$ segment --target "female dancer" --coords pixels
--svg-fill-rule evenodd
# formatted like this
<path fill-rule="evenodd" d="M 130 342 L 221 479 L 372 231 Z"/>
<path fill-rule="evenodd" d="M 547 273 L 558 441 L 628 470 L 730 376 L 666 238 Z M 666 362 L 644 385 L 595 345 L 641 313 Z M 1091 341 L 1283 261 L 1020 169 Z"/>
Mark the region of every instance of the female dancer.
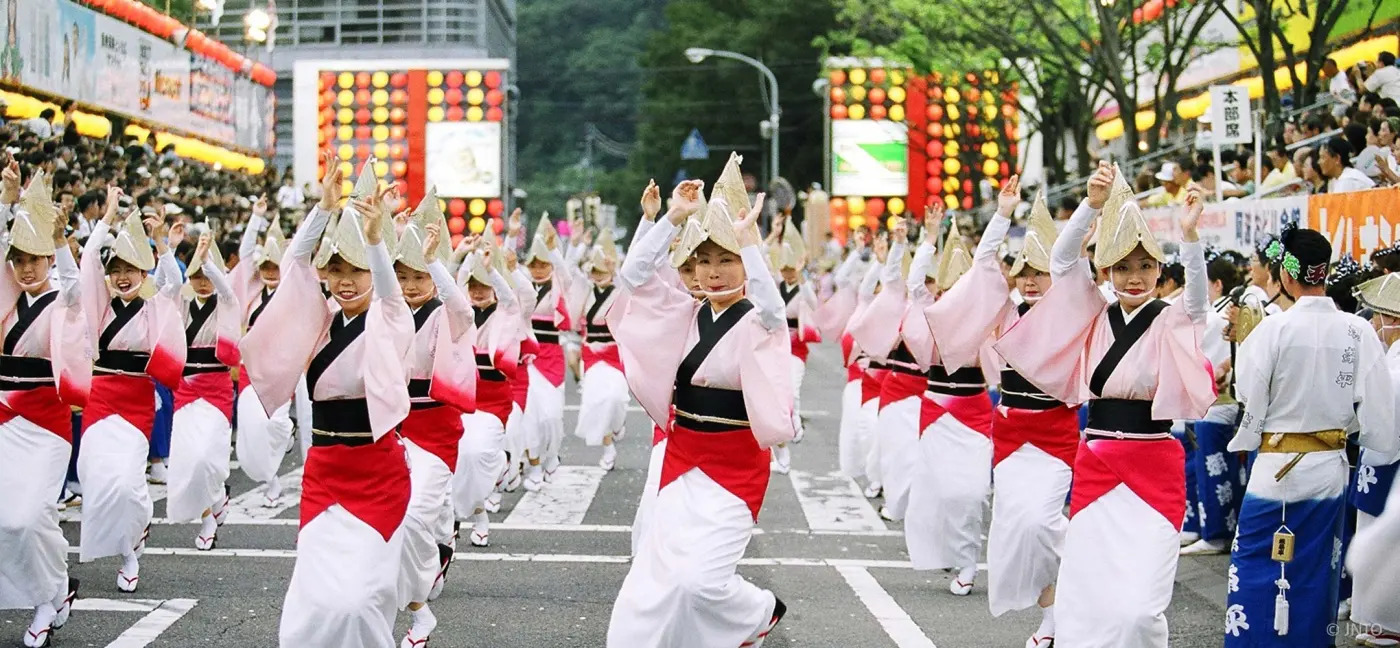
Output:
<path fill-rule="evenodd" d="M 54 630 L 67 624 L 78 583 L 67 575 L 67 542 L 59 526 L 53 495 L 64 483 L 71 446 L 70 404 L 81 405 L 91 382 L 90 365 L 85 353 L 86 337 L 79 290 L 78 267 L 64 237 L 65 225 L 52 201 L 44 173 L 36 173 L 22 195 L 18 162 L 7 163 L 0 189 L 0 259 L 0 315 L 4 344 L 0 364 L 0 492 L 5 493 L 0 515 L 0 609 L 34 609 L 34 617 L 24 636 L 25 647 L 47 646 Z M 109 188 L 108 211 L 115 213 L 118 191 Z M 50 269 L 56 267 L 56 282 L 50 279 Z"/>
<path fill-rule="evenodd" d="M 987 547 L 989 608 L 994 616 L 1038 605 L 1042 613 L 1041 625 L 1026 643 L 1027 648 L 1046 648 L 1054 642 L 1054 584 L 1060 564 L 1060 552 L 1068 522 L 1062 510 L 1070 484 L 1079 435 L 1077 411 L 1041 392 L 994 355 L 1000 370 L 1001 399 L 992 417 L 994 499 Z M 977 359 L 986 345 L 1034 308 L 1050 287 L 1051 253 L 1057 234 L 1042 195 L 1032 208 L 1024 244 L 1011 268 L 1022 303 L 1014 307 L 996 253 L 1009 231 L 1011 214 L 1020 201 L 1019 178 L 1013 175 L 1002 188 L 996 214 L 988 225 L 974 255 L 973 269 L 926 311 L 940 355 L 949 369 Z"/>
<path fill-rule="evenodd" d="M 563 348 L 560 343 L 559 331 L 569 329 L 565 296 L 569 292 L 571 277 L 565 269 L 566 263 L 558 249 L 558 236 L 545 214 L 524 259 L 537 297 L 536 306 L 531 312 L 530 325 L 538 348 L 528 366 L 528 394 L 523 419 L 529 465 L 525 478 L 526 490 L 537 491 L 559 466 L 558 456 L 563 436 L 564 379 L 565 365 Z"/>
<path fill-rule="evenodd" d="M 1088 184 L 1088 195 L 1053 246 L 1051 268 L 1053 287 L 994 346 L 1015 372 L 1049 396 L 1067 404 L 1089 403 L 1088 430 L 1076 453 L 1069 522 L 1056 589 L 1056 642 L 1077 647 L 1167 646 L 1165 610 L 1170 601 L 1179 548 L 1179 532 L 1185 514 L 1184 451 L 1170 433 L 1171 420 L 1201 418 L 1215 398 L 1212 376 L 1197 343 L 1207 307 L 1204 260 L 1196 229 L 1203 203 L 1194 191 L 1180 219 L 1186 286 L 1183 298 L 1171 306 L 1151 298 L 1164 256 L 1153 238 L 1127 184 L 1114 168 L 1102 162 Z M 1094 266 L 1107 269 L 1119 301 L 1110 306 L 1094 284 L 1081 252 L 1090 224 L 1102 208 Z"/>
<path fill-rule="evenodd" d="M 580 384 L 581 402 L 574 434 L 591 446 L 602 444 L 604 453 L 598 465 L 606 470 L 614 469 L 617 455 L 615 443 L 625 432 L 626 408 L 631 399 L 619 354 L 606 315 L 620 297 L 614 282 L 617 254 L 610 232 L 604 231 L 586 262 L 587 282 L 575 277 L 575 285 L 591 287 L 580 298 L 571 300 L 576 306 L 570 318 L 577 326 L 583 340 L 582 352 L 583 378 Z"/>
<path fill-rule="evenodd" d="M 188 273 L 189 296 L 184 311 L 185 338 L 188 349 L 183 379 L 176 391 L 167 508 L 167 517 L 176 521 L 200 520 L 202 525 L 194 540 L 196 549 L 206 551 L 215 548 L 218 526 L 224 522 L 228 501 L 226 481 L 228 477 L 233 399 L 229 369 L 239 364 L 238 341 L 241 322 L 241 308 L 225 273 L 224 263 L 208 231 L 200 236 Z"/>
<path fill-rule="evenodd" d="M 839 338 L 842 352 L 842 360 L 847 372 L 847 381 L 842 393 L 842 407 L 838 438 L 838 455 L 840 470 L 852 479 L 866 478 L 865 461 L 869 445 L 868 440 L 869 430 L 865 423 L 862 407 L 862 379 L 869 362 L 846 328 L 856 312 L 864 306 L 866 301 L 859 289 L 866 271 L 868 251 L 862 234 L 854 233 L 854 248 L 836 269 L 833 276 L 834 292 L 817 310 L 814 318 L 820 333 L 825 339 Z"/>
<path fill-rule="evenodd" d="M 290 402 L 265 405 L 247 376 L 246 367 L 240 367 L 237 402 L 238 420 L 235 451 L 240 467 L 249 478 L 264 485 L 264 506 L 273 507 L 278 505 L 282 490 L 278 472 L 291 440 L 292 424 L 289 416 Z M 264 220 L 267 207 L 265 196 L 256 203 L 240 240 L 240 262 L 233 270 L 233 285 L 242 309 L 243 323 L 247 331 L 253 330 L 279 287 L 281 278 L 280 267 L 287 247 L 279 223 Z M 267 232 L 263 246 L 257 244 L 259 234 L 265 227 Z M 310 437 L 310 429 L 301 431 L 303 437 Z"/>
<path fill-rule="evenodd" d="M 793 438 L 789 373 L 777 369 L 790 351 L 781 300 L 764 259 L 754 222 L 761 211 L 762 195 L 750 211 L 739 207 L 740 222 L 732 222 L 725 203 L 744 205 L 747 199 L 735 154 L 720 179 L 704 219 L 707 238 L 696 247 L 697 273 L 708 300 L 698 304 L 687 292 L 657 278 L 653 270 L 664 261 L 669 242 L 700 203 L 701 182 L 687 181 L 676 187 L 666 219 L 653 226 L 628 257 L 620 275 L 630 294 L 614 329 L 625 365 L 638 368 L 628 374 L 629 386 L 655 422 L 668 418 L 674 397 L 675 421 L 669 432 L 660 485 L 646 533 L 613 609 L 607 645 L 622 648 L 761 645 L 786 610 L 774 594 L 749 583 L 736 573 L 763 500 L 769 476 L 769 447 Z"/>
<path fill-rule="evenodd" d="M 404 524 L 404 566 L 399 585 L 400 601 L 407 601 L 413 625 L 400 646 L 410 648 L 426 645 L 437 621 L 426 603 L 440 594 L 455 546 L 450 486 L 463 432 L 463 416 L 475 411 L 476 372 L 473 345 L 475 334 L 472 308 L 444 262 L 446 248 L 439 243 L 446 224 L 435 190 L 431 188 L 402 232 L 395 258 L 395 272 L 406 303 L 412 312 L 415 334 L 406 363 L 411 408 L 400 429 L 410 466 L 411 496 Z"/>
<path fill-rule="evenodd" d="M 152 218 L 143 225 L 135 210 L 120 222 L 114 209 L 94 229 L 83 251 L 80 270 L 83 307 L 97 354 L 90 396 L 83 414 L 83 430 L 78 462 L 79 479 L 84 489 L 84 518 L 81 527 L 81 562 L 109 556 L 123 556 L 123 564 L 116 576 L 120 591 L 135 592 L 139 581 L 139 559 L 148 537 L 152 508 L 145 477 L 149 438 L 153 427 L 155 394 L 152 378 L 172 388 L 178 387 L 185 362 L 186 345 L 183 327 L 180 272 L 171 249 L 183 240 L 184 224 L 175 224 L 168 233 L 161 222 Z M 155 282 L 158 292 L 144 298 L 148 272 L 156 267 Z M 154 240 L 160 261 L 158 268 L 148 240 Z M 105 244 L 113 227 L 119 227 L 110 248 Z"/>
<path fill-rule="evenodd" d="M 410 477 L 404 448 L 393 432 L 410 412 L 410 401 L 403 362 L 413 340 L 413 320 L 394 275 L 386 242 L 394 234 L 372 172 L 373 158 L 366 162 L 350 203 L 337 222 L 325 266 L 333 302 L 324 299 L 312 262 L 316 243 L 341 195 L 340 160 L 326 153 L 321 201 L 300 226 L 282 263 L 280 285 L 262 314 L 277 327 L 255 327 L 243 340 L 241 348 L 250 379 L 265 404 L 289 401 L 304 371 L 313 403 L 313 444 L 304 470 L 296 562 L 282 611 L 279 638 L 284 646 L 391 646 L 404 539 L 403 522 L 410 498 Z"/>
<path fill-rule="evenodd" d="M 489 546 L 488 500 L 496 494 L 506 462 L 506 425 L 512 415 L 515 381 L 524 380 L 524 368 L 519 365 L 522 332 L 521 311 L 510 283 L 505 276 L 500 252 L 494 244 L 494 237 L 488 234 L 475 241 L 475 251 L 468 255 L 461 269 L 474 312 L 475 336 L 475 366 L 479 374 L 476 386 L 476 411 L 463 416 L 464 433 L 460 443 L 456 469 L 452 483 L 452 501 L 458 518 L 473 522 L 469 540 L 473 546 Z"/>
<path fill-rule="evenodd" d="M 800 443 L 806 434 L 799 413 L 801 401 L 800 393 L 809 353 L 809 343 L 821 343 L 821 337 L 815 326 L 815 312 L 819 304 L 811 285 L 802 275 L 806 260 L 806 248 L 796 226 L 789 226 L 786 220 L 781 217 L 773 233 L 772 249 L 780 295 L 784 300 L 791 344 L 790 366 L 793 378 L 795 400 L 794 411 L 795 443 Z M 784 443 L 775 449 L 775 468 L 785 475 L 791 466 L 789 450 Z"/>

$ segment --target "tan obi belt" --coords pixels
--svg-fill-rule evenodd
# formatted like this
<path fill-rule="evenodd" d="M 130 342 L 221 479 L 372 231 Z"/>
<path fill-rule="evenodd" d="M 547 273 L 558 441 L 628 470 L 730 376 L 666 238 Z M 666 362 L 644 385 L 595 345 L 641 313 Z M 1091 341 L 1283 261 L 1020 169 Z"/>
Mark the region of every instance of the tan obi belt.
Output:
<path fill-rule="evenodd" d="M 1214 406 L 1223 405 L 1229 405 L 1239 403 L 1232 395 L 1226 391 L 1224 392 L 1220 392 L 1216 400 L 1212 405 Z"/>
<path fill-rule="evenodd" d="M 1317 452 L 1344 450 L 1346 443 L 1346 433 L 1341 430 L 1325 430 L 1311 433 L 1266 433 L 1259 449 L 1260 453 L 1296 453 L 1301 454 Z"/>

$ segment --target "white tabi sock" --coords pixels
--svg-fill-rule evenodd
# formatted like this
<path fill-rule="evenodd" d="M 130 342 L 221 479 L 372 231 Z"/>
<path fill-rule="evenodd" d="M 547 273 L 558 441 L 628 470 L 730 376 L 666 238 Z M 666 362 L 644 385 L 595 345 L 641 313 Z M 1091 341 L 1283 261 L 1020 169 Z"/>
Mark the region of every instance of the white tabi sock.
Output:
<path fill-rule="evenodd" d="M 1052 605 L 1047 607 L 1041 608 L 1042 614 L 1042 619 L 1040 625 L 1035 634 L 1037 637 L 1049 637 L 1054 636 L 1055 632 L 1054 610 L 1054 606 Z"/>

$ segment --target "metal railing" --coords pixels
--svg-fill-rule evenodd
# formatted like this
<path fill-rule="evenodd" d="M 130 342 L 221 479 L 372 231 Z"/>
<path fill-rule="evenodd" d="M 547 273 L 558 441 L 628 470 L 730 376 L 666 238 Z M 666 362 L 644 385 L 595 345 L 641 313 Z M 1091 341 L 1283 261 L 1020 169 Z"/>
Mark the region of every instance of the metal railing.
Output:
<path fill-rule="evenodd" d="M 1316 143 L 1326 141 L 1335 136 L 1342 135 L 1343 129 L 1336 129 L 1331 131 L 1325 132 L 1293 143 L 1286 146 L 1285 150 L 1290 151 L 1294 151 L 1300 148 Z"/>

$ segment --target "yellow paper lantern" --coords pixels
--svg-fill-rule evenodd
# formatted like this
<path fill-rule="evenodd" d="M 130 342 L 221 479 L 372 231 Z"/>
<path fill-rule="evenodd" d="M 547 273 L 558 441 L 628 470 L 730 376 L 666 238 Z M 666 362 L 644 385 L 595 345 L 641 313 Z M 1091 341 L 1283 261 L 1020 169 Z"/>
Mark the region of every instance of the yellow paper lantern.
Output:
<path fill-rule="evenodd" d="M 353 191 L 354 187 L 354 183 L 349 179 L 345 179 L 342 183 L 342 196 L 349 196 Z M 343 174 L 348 178 L 350 174 Z"/>
<path fill-rule="evenodd" d="M 353 139 L 354 135 L 354 131 L 353 127 L 346 125 L 341 125 L 337 131 L 337 136 L 339 140 L 346 141 Z"/>
<path fill-rule="evenodd" d="M 486 209 L 486 202 L 482 199 L 478 198 L 470 200 L 468 207 L 470 213 L 474 216 L 480 216 L 484 214 Z"/>
<path fill-rule="evenodd" d="M 444 77 L 441 71 L 434 70 L 428 72 L 426 76 L 427 84 L 431 86 L 438 86 L 442 85 Z"/>
<path fill-rule="evenodd" d="M 375 161 L 374 169 L 377 176 L 384 177 L 388 175 L 389 167 L 387 161 Z"/>
<path fill-rule="evenodd" d="M 948 104 L 946 107 L 946 114 L 949 121 L 957 121 L 960 117 L 960 111 L 956 105 Z"/>
<path fill-rule="evenodd" d="M 467 86 L 472 87 L 480 86 L 483 81 L 483 76 L 481 72 L 476 70 L 466 71 L 464 79 Z"/>
<path fill-rule="evenodd" d="M 483 109 L 478 106 L 471 106 L 466 112 L 466 117 L 469 122 L 477 122 L 482 120 L 484 115 Z"/>
<path fill-rule="evenodd" d="M 343 160 L 347 160 L 352 158 L 354 154 L 354 147 L 349 144 L 342 144 L 337 151 L 339 157 Z"/>
<path fill-rule="evenodd" d="M 343 124 L 348 124 L 354 120 L 354 112 L 348 108 L 342 108 L 337 113 L 337 120 Z"/>
<path fill-rule="evenodd" d="M 853 215 L 863 215 L 865 212 L 865 202 L 863 197 L 852 197 L 847 200 L 848 211 Z"/>
<path fill-rule="evenodd" d="M 480 217 L 473 217 L 468 222 L 468 227 L 472 234 L 480 234 L 485 228 L 485 220 Z"/>
<path fill-rule="evenodd" d="M 945 157 L 954 157 L 960 154 L 960 147 L 956 141 L 949 141 L 945 143 L 944 154 Z"/>
<path fill-rule="evenodd" d="M 341 90 L 336 96 L 337 103 L 342 106 L 349 106 L 354 103 L 355 97 L 353 92 L 349 90 Z"/>
<path fill-rule="evenodd" d="M 355 78 L 353 73 L 346 71 L 348 72 L 343 72 L 338 75 L 337 84 L 342 88 L 349 88 L 353 86 Z"/>
<path fill-rule="evenodd" d="M 944 201 L 945 205 L 947 209 L 958 209 L 959 205 L 958 198 L 952 194 L 945 196 Z"/>
<path fill-rule="evenodd" d="M 857 229 L 863 227 L 866 222 L 864 215 L 858 215 L 852 214 L 847 220 L 848 227 L 852 229 Z"/>
<path fill-rule="evenodd" d="M 991 158 L 995 158 L 999 156 L 999 147 L 996 142 L 990 141 L 983 144 L 981 148 L 981 152 L 984 157 Z"/>
<path fill-rule="evenodd" d="M 857 104 L 849 107 L 848 112 L 848 117 L 853 120 L 863 119 L 865 116 L 865 108 L 861 105 Z"/>
<path fill-rule="evenodd" d="M 848 77 L 851 84 L 858 86 L 864 84 L 867 79 L 867 75 L 866 70 L 859 68 L 849 70 Z"/>
<path fill-rule="evenodd" d="M 387 143 L 381 142 L 374 145 L 373 152 L 375 157 L 383 159 L 388 157 L 389 151 L 389 147 Z"/>
<path fill-rule="evenodd" d="M 439 202 L 439 209 L 445 213 L 447 209 L 447 202 L 443 199 L 439 199 L 438 204 Z"/>
<path fill-rule="evenodd" d="M 343 177 L 348 178 L 353 177 L 354 166 L 350 161 L 342 161 L 339 167 Z"/>
<path fill-rule="evenodd" d="M 484 91 L 480 88 L 471 88 L 465 95 L 468 103 L 473 106 L 479 106 L 484 100 Z"/>
<path fill-rule="evenodd" d="M 389 97 L 387 90 L 380 89 L 374 91 L 372 94 L 372 103 L 377 106 L 383 106 L 387 104 Z"/>
<path fill-rule="evenodd" d="M 898 197 L 893 197 L 888 200 L 887 205 L 889 211 L 893 214 L 899 215 L 904 213 L 906 205 L 903 199 Z"/>
<path fill-rule="evenodd" d="M 428 111 L 428 119 L 432 122 L 441 122 L 444 116 L 444 109 L 440 106 L 433 106 Z"/>
<path fill-rule="evenodd" d="M 945 103 L 951 104 L 959 102 L 961 98 L 959 91 L 956 88 L 950 87 L 945 91 L 944 97 Z"/>
<path fill-rule="evenodd" d="M 851 88 L 848 94 L 851 99 L 857 102 L 864 101 L 867 95 L 866 89 L 862 86 L 856 86 Z"/>
<path fill-rule="evenodd" d="M 944 167 L 945 173 L 949 176 L 957 175 L 961 169 L 961 164 L 959 160 L 955 158 L 947 158 L 944 163 Z"/>
<path fill-rule="evenodd" d="M 389 135 L 389 130 L 386 125 L 380 124 L 381 125 L 374 126 L 372 132 L 372 138 L 377 142 L 383 142 L 387 140 Z M 381 155 L 377 157 L 388 157 Z"/>
<path fill-rule="evenodd" d="M 894 229 L 898 223 L 901 217 L 892 215 L 893 216 L 888 217 L 886 223 L 886 228 L 890 230 Z"/>
<path fill-rule="evenodd" d="M 373 109 L 372 113 L 372 120 L 377 123 L 381 124 L 387 121 L 389 116 L 388 108 L 382 106 Z"/>
<path fill-rule="evenodd" d="M 942 188 L 943 192 L 950 195 L 958 191 L 959 184 L 956 178 L 945 178 L 942 183 Z"/>
<path fill-rule="evenodd" d="M 991 158 L 984 160 L 982 170 L 984 175 L 989 177 L 996 176 L 999 170 L 999 165 L 997 161 Z"/>
<path fill-rule="evenodd" d="M 895 105 L 889 108 L 888 113 L 889 119 L 897 122 L 904 121 L 905 117 L 905 110 L 903 105 Z"/>
<path fill-rule="evenodd" d="M 893 85 L 902 85 L 905 81 L 905 74 L 903 70 L 892 70 L 889 74 L 890 83 Z"/>
<path fill-rule="evenodd" d="M 429 104 L 442 104 L 445 97 L 444 91 L 440 88 L 431 88 L 427 94 L 427 99 Z"/>
<path fill-rule="evenodd" d="M 372 85 L 376 88 L 383 88 L 388 84 L 389 76 L 387 72 L 383 71 L 375 71 L 372 76 Z"/>
<path fill-rule="evenodd" d="M 905 89 L 897 86 L 892 88 L 888 91 L 887 95 L 892 102 L 897 103 L 903 102 L 907 98 Z"/>

